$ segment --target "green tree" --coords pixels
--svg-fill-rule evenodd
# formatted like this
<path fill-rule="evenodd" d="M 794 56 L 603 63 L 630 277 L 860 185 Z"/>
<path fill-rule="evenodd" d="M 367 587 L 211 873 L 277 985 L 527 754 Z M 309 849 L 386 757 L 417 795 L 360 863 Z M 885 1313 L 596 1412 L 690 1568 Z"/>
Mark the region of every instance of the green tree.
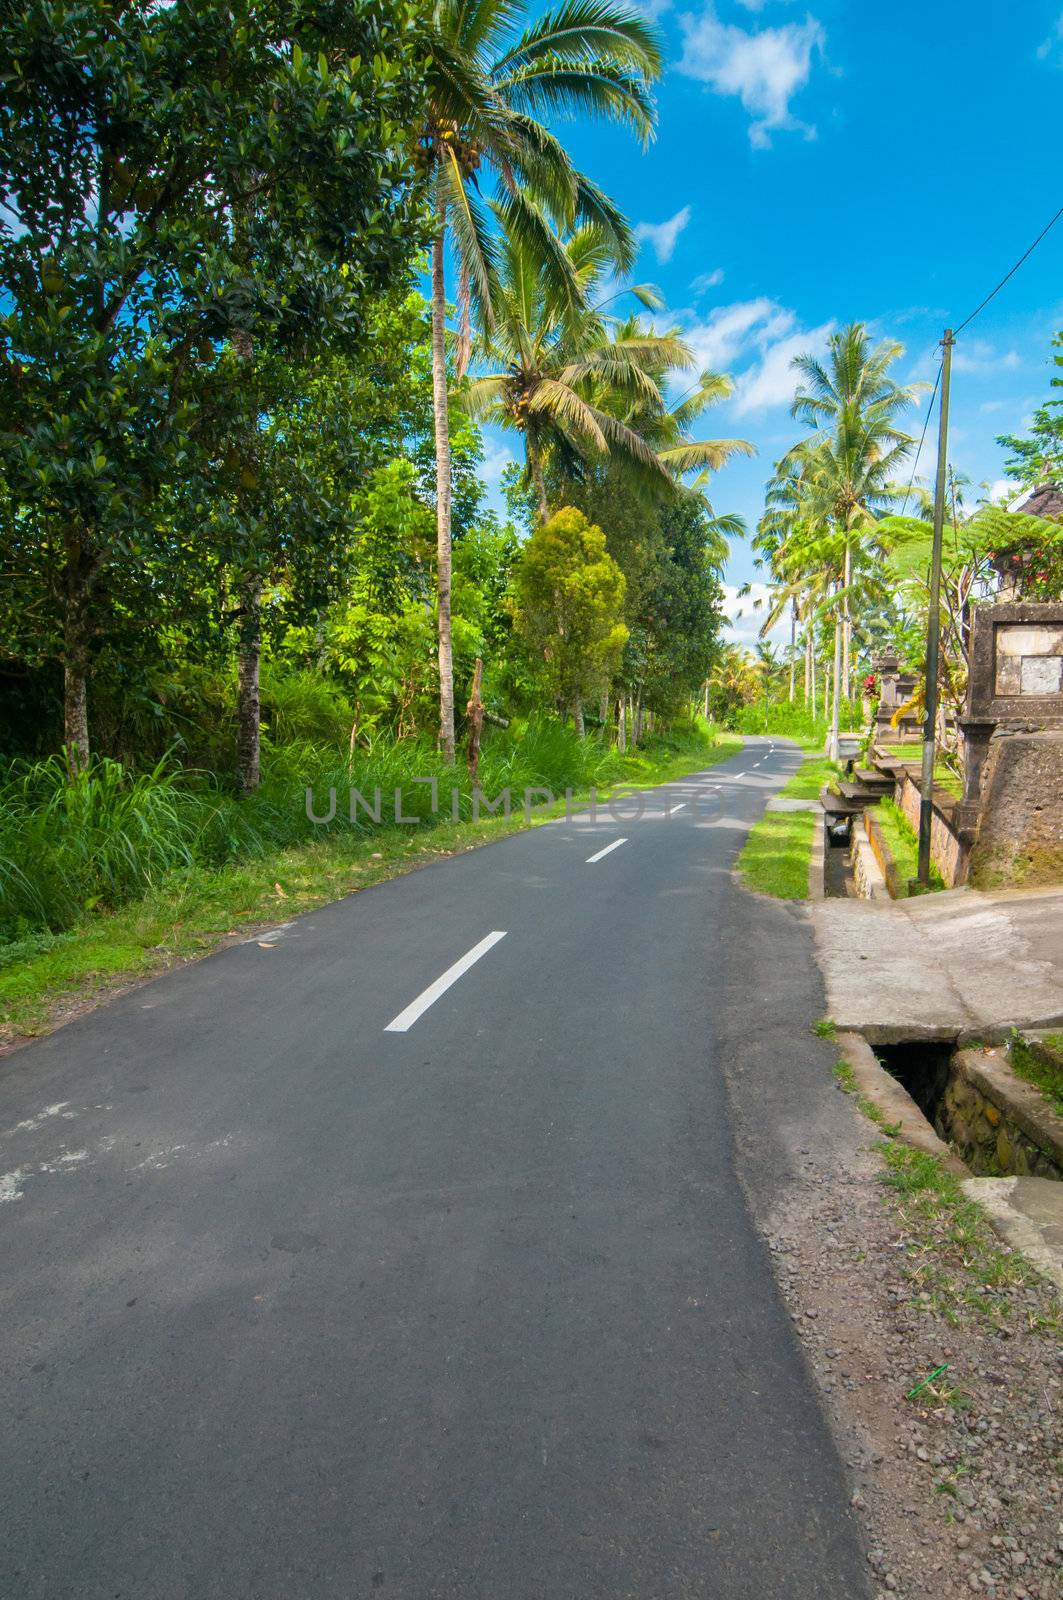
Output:
<path fill-rule="evenodd" d="M 613 0 L 566 0 L 517 32 L 520 7 L 503 0 L 439 0 L 427 31 L 429 108 L 420 144 L 430 183 L 436 223 L 432 251 L 432 339 L 436 443 L 437 561 L 441 747 L 448 761 L 455 757 L 451 620 L 451 480 L 447 382 L 445 269 L 448 240 L 458 265 L 460 319 L 457 373 L 463 375 L 470 341 L 468 316 L 474 310 L 482 327 L 491 329 L 497 280 L 497 251 L 481 196 L 485 175 L 497 181 L 506 226 L 523 236 L 566 281 L 571 269 L 549 225 L 548 215 L 564 230 L 583 222 L 599 223 L 614 239 L 618 258 L 627 266 L 635 253 L 630 229 L 616 208 L 572 163 L 561 142 L 538 119 L 544 114 L 578 112 L 627 126 L 645 141 L 652 133 L 654 118 L 648 83 L 660 71 L 661 51 L 655 32 L 640 14 Z"/>
<path fill-rule="evenodd" d="M 4 9 L 0 25 L 5 90 L 0 102 L 0 468 L 11 498 L 13 537 L 34 549 L 47 592 L 40 613 L 65 671 L 65 739 L 73 760 L 83 763 L 89 751 L 87 684 L 111 606 L 137 600 L 137 570 L 154 560 L 161 585 L 174 585 L 172 536 L 159 537 L 151 509 L 168 483 L 191 470 L 196 434 L 212 410 L 228 344 L 245 339 L 280 351 L 317 344 L 331 334 L 357 336 L 366 300 L 402 272 L 420 236 L 420 208 L 404 148 L 423 101 L 415 13 L 389 0 L 349 0 L 337 7 L 133 3 L 117 10 L 103 0 L 28 1 Z"/>
<path fill-rule="evenodd" d="M 516 627 L 536 655 L 550 691 L 559 705 L 571 709 L 579 734 L 583 734 L 583 700 L 607 687 L 628 636 L 622 617 L 625 585 L 622 572 L 607 551 L 605 535 L 576 508 L 564 508 L 535 530 L 524 546 L 514 577 Z"/>
<path fill-rule="evenodd" d="M 1012 458 L 1005 462 L 1005 473 L 1029 488 L 1046 481 L 1063 484 L 1063 397 L 1049 400 L 1036 409 L 1033 416 L 1029 437 L 1001 436 L 996 442 L 1013 452 Z M 1063 330 L 1052 341 L 1056 353 L 1051 359 L 1059 371 L 1051 380 L 1051 387 L 1063 389 Z"/>

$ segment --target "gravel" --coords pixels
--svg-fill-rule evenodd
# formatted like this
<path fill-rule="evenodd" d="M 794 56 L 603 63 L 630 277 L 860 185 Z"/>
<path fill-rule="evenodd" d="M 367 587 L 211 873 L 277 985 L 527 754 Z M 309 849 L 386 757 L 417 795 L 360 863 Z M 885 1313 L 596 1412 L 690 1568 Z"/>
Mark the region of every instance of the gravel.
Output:
<path fill-rule="evenodd" d="M 865 1527 L 868 1559 L 876 1596 L 1007 1596 L 1019 1600 L 1057 1600 L 1063 1593 L 1063 1352 L 1056 1332 L 1034 1325 L 1054 1312 L 1052 1291 L 1038 1279 L 991 1290 L 972 1273 L 963 1287 L 1008 1311 L 998 1328 L 976 1307 L 961 1309 L 955 1326 L 940 1313 L 936 1299 L 915 1281 L 928 1241 L 897 1195 L 883 1186 L 883 1159 L 867 1142 L 876 1136 L 853 1106 L 853 1138 L 820 1154 L 801 1150 L 799 1175 L 766 1219 L 767 1238 L 777 1276 L 852 1478 L 852 1503 Z M 910 1401 L 905 1396 L 919 1381 L 946 1362 L 949 1372 Z"/>

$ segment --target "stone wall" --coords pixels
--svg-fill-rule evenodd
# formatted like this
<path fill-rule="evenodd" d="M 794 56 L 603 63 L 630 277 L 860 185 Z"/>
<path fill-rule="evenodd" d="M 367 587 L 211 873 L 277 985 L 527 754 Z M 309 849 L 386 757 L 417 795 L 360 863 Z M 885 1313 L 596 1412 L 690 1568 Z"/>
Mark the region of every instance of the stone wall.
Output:
<path fill-rule="evenodd" d="M 981 815 L 970 859 L 971 883 L 983 889 L 1005 884 L 1036 886 L 1063 882 L 1063 730 L 1033 733 L 1016 733 L 993 739 L 984 768 Z"/>
<path fill-rule="evenodd" d="M 939 1135 L 953 1145 L 974 1174 L 993 1176 L 1036 1176 L 1063 1180 L 1063 1121 L 1050 1110 L 1038 1091 L 1018 1078 L 998 1055 L 966 1049 L 954 1055 L 951 1071 L 933 1121 Z"/>

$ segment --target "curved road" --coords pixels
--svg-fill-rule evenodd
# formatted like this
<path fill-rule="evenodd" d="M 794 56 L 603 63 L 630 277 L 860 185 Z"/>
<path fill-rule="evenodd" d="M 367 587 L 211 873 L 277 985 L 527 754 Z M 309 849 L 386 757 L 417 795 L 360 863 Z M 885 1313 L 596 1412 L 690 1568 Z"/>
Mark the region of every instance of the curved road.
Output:
<path fill-rule="evenodd" d="M 251 940 L 140 988 L 9 1059 L 0 1081 L 0 1313 L 5 1460 L 0 1480 L 0 1593 L 12 1600 L 356 1600 L 852 1600 L 868 1591 L 841 1470 L 739 1185 L 721 1061 L 720 1014 L 754 1030 L 764 1018 L 755 960 L 734 973 L 733 939 L 761 951 L 755 904 L 729 876 L 744 831 L 800 757 L 795 750 L 750 740 L 740 757 L 648 795 L 641 819 L 556 822 L 408 875 L 302 917 L 266 948 Z M 805 951 L 810 1008 L 818 984 Z"/>

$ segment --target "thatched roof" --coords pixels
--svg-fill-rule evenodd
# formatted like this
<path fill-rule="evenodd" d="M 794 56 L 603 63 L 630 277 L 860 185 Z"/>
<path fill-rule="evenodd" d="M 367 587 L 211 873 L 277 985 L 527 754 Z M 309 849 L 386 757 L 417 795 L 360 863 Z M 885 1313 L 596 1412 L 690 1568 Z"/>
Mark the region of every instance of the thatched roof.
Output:
<path fill-rule="evenodd" d="M 1046 518 L 1063 518 L 1063 488 L 1054 483 L 1045 483 L 1024 491 L 1018 498 L 1008 504 L 1007 511 Z"/>

